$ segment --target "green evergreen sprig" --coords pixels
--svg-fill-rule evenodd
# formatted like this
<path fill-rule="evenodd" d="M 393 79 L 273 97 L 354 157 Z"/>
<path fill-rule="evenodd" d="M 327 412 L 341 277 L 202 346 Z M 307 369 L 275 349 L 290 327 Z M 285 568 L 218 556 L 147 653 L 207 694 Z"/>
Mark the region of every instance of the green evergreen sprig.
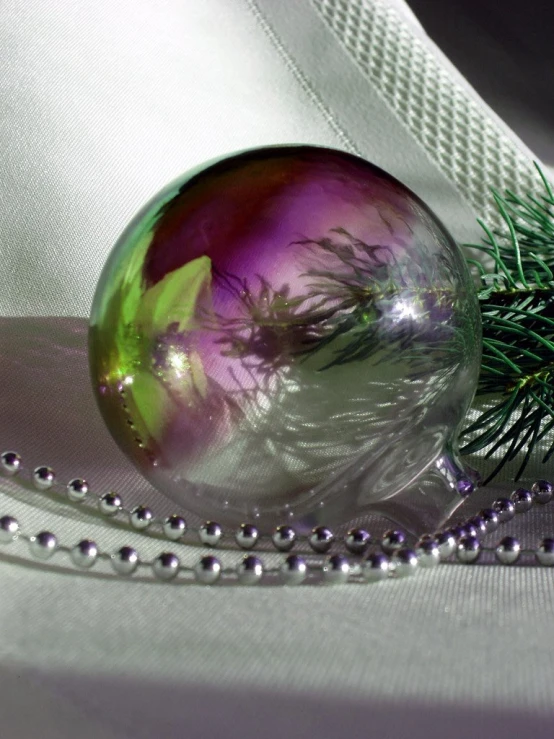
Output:
<path fill-rule="evenodd" d="M 521 197 L 508 190 L 502 195 L 493 190 L 493 195 L 504 226 L 501 230 L 492 230 L 479 220 L 485 234 L 482 244 L 466 244 L 482 253 L 493 267 L 487 268 L 480 260 L 468 259 L 468 263 L 478 271 L 481 284 L 479 296 L 483 330 L 483 354 L 477 396 L 496 396 L 492 406 L 462 431 L 462 438 L 468 439 L 461 452 L 469 455 L 487 448 L 485 458 L 501 449 L 502 457 L 486 481 L 491 481 L 507 463 L 521 456 L 521 462 L 514 479 L 522 476 L 531 458 L 539 447 L 543 448 L 542 462 L 547 462 L 554 454 L 554 443 L 545 446 L 545 440 L 554 428 L 554 196 L 552 188 L 539 166 L 535 164 L 545 192 L 538 197 L 531 195 Z"/>

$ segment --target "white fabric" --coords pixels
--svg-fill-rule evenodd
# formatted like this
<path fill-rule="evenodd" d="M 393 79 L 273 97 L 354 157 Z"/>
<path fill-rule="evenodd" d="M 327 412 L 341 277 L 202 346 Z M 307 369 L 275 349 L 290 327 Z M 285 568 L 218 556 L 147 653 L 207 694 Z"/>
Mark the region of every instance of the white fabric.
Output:
<path fill-rule="evenodd" d="M 432 206 L 460 241 L 479 240 L 476 216 L 493 217 L 487 187 L 534 188 L 530 152 L 481 101 L 427 37 L 402 0 L 122 0 L 3 0 L 0 15 L 0 253 L 0 388 L 0 447 L 19 449 L 28 465 L 50 462 L 63 480 L 82 473 L 98 491 L 115 485 L 128 503 L 148 502 L 163 514 L 170 505 L 137 476 L 104 429 L 87 383 L 85 324 L 98 274 L 115 238 L 142 203 L 181 171 L 218 154 L 265 143 L 308 142 L 355 150 L 403 180 Z M 549 570 L 445 567 L 410 580 L 371 587 L 238 589 L 167 586 L 139 579 L 128 582 L 30 563 L 22 542 L 0 552 L 0 736 L 12 739 L 35 737 L 227 737 L 334 736 L 426 737 L 552 736 L 553 669 L 552 574 Z M 85 509 L 77 512 L 62 502 L 3 481 L 0 512 L 16 513 L 28 530 L 50 527 L 69 545 L 90 534 L 105 548 L 132 540 L 148 555 L 160 546 L 106 525 Z M 532 543 L 538 532 L 554 531 L 548 507 L 509 527 Z M 467 506 L 470 511 L 510 488 L 509 470 L 495 488 L 482 491 Z M 183 559 L 193 561 L 199 552 L 178 548 Z"/>

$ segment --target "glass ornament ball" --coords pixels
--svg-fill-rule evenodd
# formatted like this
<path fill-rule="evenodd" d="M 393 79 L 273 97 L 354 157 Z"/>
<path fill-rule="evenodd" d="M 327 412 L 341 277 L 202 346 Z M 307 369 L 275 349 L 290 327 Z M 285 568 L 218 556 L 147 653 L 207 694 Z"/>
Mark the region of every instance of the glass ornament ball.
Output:
<path fill-rule="evenodd" d="M 210 162 L 186 174 L 156 196 L 131 223 L 112 250 L 97 286 L 90 322 L 89 352 L 92 381 L 100 410 L 116 442 L 152 484 L 187 510 L 230 527 L 250 520 L 264 533 L 285 522 L 307 532 L 317 525 L 340 526 L 392 500 L 432 467 L 442 479 L 445 500 L 455 487 L 464 495 L 473 486 L 457 455 L 457 430 L 475 392 L 480 360 L 480 320 L 476 293 L 462 254 L 441 223 L 415 194 L 382 170 L 354 155 L 321 147 L 289 145 L 248 150 Z"/>

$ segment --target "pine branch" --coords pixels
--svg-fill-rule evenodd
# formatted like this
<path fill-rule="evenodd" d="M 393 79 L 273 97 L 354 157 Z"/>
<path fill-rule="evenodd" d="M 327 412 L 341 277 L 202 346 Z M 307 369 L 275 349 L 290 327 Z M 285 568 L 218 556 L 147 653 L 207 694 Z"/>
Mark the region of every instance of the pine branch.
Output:
<path fill-rule="evenodd" d="M 478 271 L 481 283 L 479 297 L 483 329 L 483 354 L 477 396 L 497 396 L 496 403 L 462 431 L 462 438 L 468 438 L 461 452 L 468 455 L 487 448 L 486 457 L 490 457 L 499 449 L 504 455 L 486 481 L 493 479 L 507 463 L 523 455 L 515 479 L 520 478 L 536 450 L 554 427 L 554 194 L 550 185 L 540 168 L 536 165 L 545 193 L 539 198 L 529 195 L 523 198 L 508 190 L 502 195 L 493 190 L 493 196 L 505 225 L 505 230 L 492 231 L 480 221 L 485 234 L 482 244 L 467 244 L 492 260 L 493 270 L 488 270 L 477 260 L 468 258 L 468 263 Z M 546 462 L 554 453 L 554 442 L 547 449 L 542 461 Z"/>

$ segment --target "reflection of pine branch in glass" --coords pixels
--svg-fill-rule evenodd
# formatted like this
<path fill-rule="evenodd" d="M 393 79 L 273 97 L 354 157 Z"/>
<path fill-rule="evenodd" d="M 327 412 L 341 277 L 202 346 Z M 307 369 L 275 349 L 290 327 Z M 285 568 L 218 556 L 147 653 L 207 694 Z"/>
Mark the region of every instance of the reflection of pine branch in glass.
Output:
<path fill-rule="evenodd" d="M 391 266 L 397 262 L 391 249 L 381 245 L 369 245 L 354 237 L 343 228 L 335 228 L 332 232 L 345 241 L 328 238 L 317 240 L 303 240 L 296 243 L 306 246 L 306 255 L 303 260 L 306 266 L 304 277 L 308 279 L 307 288 L 313 295 L 326 295 L 333 304 L 333 312 L 314 346 L 305 348 L 308 353 L 318 352 L 333 343 L 333 356 L 320 369 L 326 369 L 339 364 L 365 360 L 379 347 L 378 322 L 382 317 L 381 302 L 398 290 L 391 278 Z"/>
<path fill-rule="evenodd" d="M 289 364 L 294 356 L 302 352 L 318 338 L 315 334 L 318 325 L 324 323 L 335 311 L 326 306 L 326 297 L 322 295 L 316 303 L 305 296 L 291 297 L 289 285 L 285 284 L 276 289 L 263 276 L 258 276 L 259 285 L 256 292 L 250 286 L 246 278 L 240 279 L 234 275 L 218 271 L 214 264 L 212 271 L 216 283 L 236 298 L 235 306 L 241 315 L 229 317 L 217 313 L 202 323 L 206 327 L 222 333 L 215 343 L 222 344 L 222 355 L 245 360 L 259 370 L 265 367 L 272 370 Z"/>
<path fill-rule="evenodd" d="M 263 498 L 278 501 L 281 494 L 302 496 L 327 476 L 337 475 L 354 456 L 374 465 L 391 443 L 418 429 L 417 442 L 433 445 L 458 409 L 462 383 L 456 384 L 457 372 L 464 356 L 456 314 L 460 311 L 453 283 L 457 276 L 433 249 L 435 244 L 422 244 L 417 261 L 409 258 L 410 251 L 400 246 L 367 245 L 343 229 L 335 229 L 322 239 L 297 241 L 290 245 L 290 257 L 276 284 L 266 275 L 239 277 L 211 263 L 211 299 L 195 315 L 195 328 L 209 332 L 209 391 L 225 406 L 230 400 L 239 411 L 232 415 L 232 441 L 225 436 L 209 455 L 210 481 L 241 491 L 244 497 L 263 478 Z M 408 479 L 411 469 L 406 459 L 401 474 Z M 194 481 L 196 473 L 187 460 L 187 475 Z M 448 403 L 437 404 L 449 392 Z M 388 465 L 385 454 L 379 464 Z"/>
<path fill-rule="evenodd" d="M 426 351 L 442 348 L 451 357 L 454 348 L 444 341 L 446 333 L 451 338 L 452 327 L 453 295 L 451 290 L 431 288 L 436 279 L 444 281 L 444 273 L 449 267 L 441 262 L 442 255 L 433 255 L 417 261 L 398 259 L 391 247 L 365 244 L 340 227 L 332 230 L 333 237 L 294 242 L 304 248 L 300 261 L 299 277 L 304 293 L 292 297 L 290 285 L 284 284 L 275 289 L 264 276 L 257 275 L 258 284 L 255 289 L 246 279 L 212 268 L 215 281 L 234 297 L 238 315 L 226 316 L 217 313 L 203 320 L 203 325 L 221 334 L 216 342 L 222 345 L 222 355 L 237 358 L 258 371 L 273 370 L 319 354 L 319 371 L 343 364 L 367 360 L 379 350 L 386 350 L 390 356 L 380 358 L 389 361 L 414 348 L 418 355 L 423 348 L 417 344 L 424 342 Z"/>

